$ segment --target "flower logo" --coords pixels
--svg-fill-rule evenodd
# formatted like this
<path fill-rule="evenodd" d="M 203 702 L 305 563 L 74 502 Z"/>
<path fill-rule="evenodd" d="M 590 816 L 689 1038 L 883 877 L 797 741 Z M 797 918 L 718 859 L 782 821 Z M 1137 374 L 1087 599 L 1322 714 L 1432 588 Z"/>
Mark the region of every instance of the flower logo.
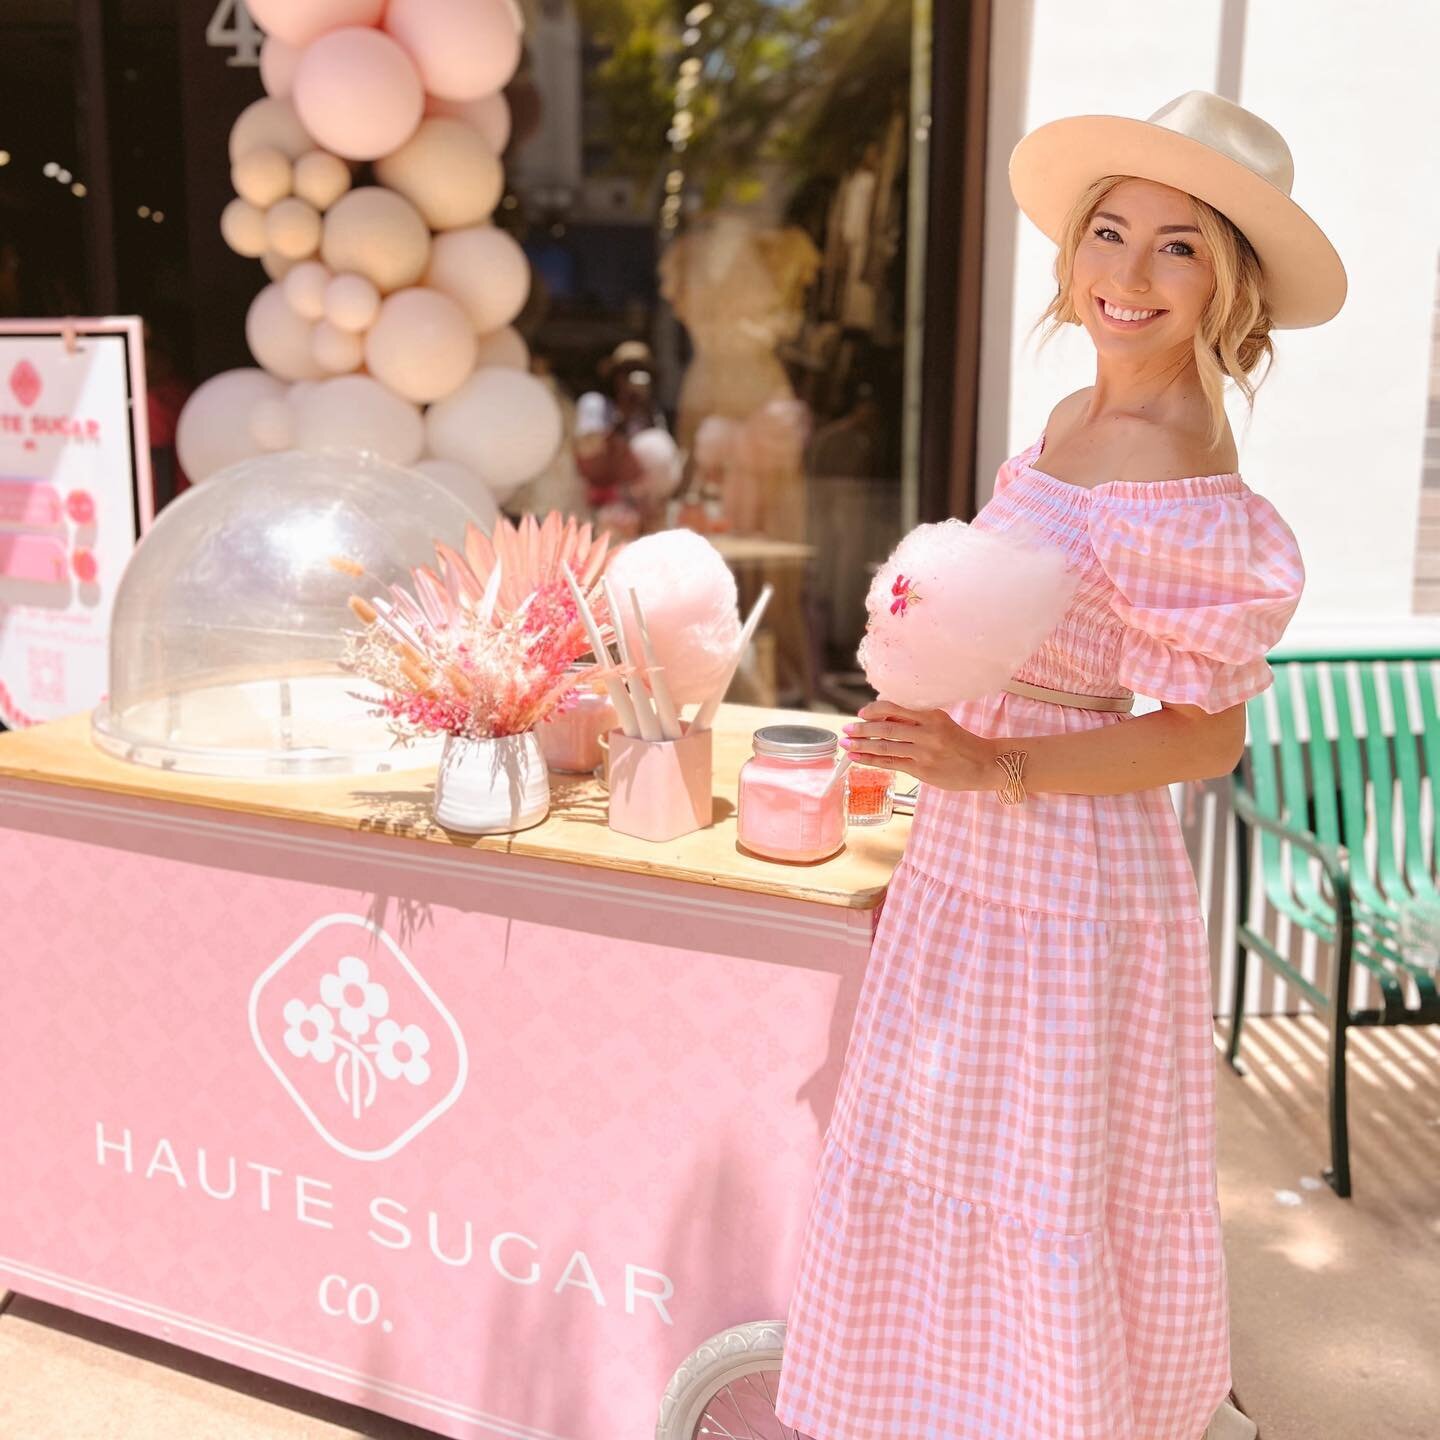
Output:
<path fill-rule="evenodd" d="M 358 916 L 336 915 L 316 922 L 258 978 L 249 998 L 252 1035 L 262 1057 L 328 1144 L 355 1159 L 379 1159 L 394 1153 L 454 1103 L 466 1079 L 467 1057 L 459 1027 L 403 952 L 384 931 Z"/>
<path fill-rule="evenodd" d="M 891 591 L 893 598 L 890 609 L 892 615 L 904 616 L 911 604 L 918 604 L 920 598 L 916 592 L 913 578 L 907 578 L 902 574 L 897 576 L 892 585 Z"/>
<path fill-rule="evenodd" d="M 16 398 L 23 407 L 28 408 L 34 405 L 42 390 L 42 380 L 37 370 L 28 359 L 22 359 L 16 364 L 9 378 L 10 387 Z"/>

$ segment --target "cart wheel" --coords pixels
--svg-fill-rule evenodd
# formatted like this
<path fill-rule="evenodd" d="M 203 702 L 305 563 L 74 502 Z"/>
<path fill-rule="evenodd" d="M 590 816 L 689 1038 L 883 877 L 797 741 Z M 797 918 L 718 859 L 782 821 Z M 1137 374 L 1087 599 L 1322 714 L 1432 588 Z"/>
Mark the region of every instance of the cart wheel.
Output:
<path fill-rule="evenodd" d="M 700 1345 L 675 1371 L 661 1401 L 655 1440 L 725 1440 L 729 1437 L 743 1437 L 747 1440 L 810 1440 L 806 1435 L 778 1421 L 774 1408 L 785 1333 L 784 1322 L 753 1321 L 721 1331 Z"/>

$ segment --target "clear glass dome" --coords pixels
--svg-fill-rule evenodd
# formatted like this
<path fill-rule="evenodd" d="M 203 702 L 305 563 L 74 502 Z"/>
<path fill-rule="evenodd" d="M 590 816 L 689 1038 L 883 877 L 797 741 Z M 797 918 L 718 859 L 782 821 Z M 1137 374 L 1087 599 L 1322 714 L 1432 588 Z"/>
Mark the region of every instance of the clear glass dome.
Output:
<path fill-rule="evenodd" d="M 435 539 L 458 543 L 472 514 L 454 493 L 428 477 L 360 452 L 275 453 L 242 462 L 204 481 L 167 506 L 132 557 L 120 581 L 111 623 L 108 696 L 93 714 L 93 734 L 100 748 L 128 760 L 183 772 L 257 778 L 288 775 L 364 773 L 426 765 L 438 759 L 442 739 L 398 747 L 384 719 L 369 714 L 372 686 L 341 667 L 344 631 L 358 628 L 347 599 L 408 578 L 410 567 L 433 562 Z"/>

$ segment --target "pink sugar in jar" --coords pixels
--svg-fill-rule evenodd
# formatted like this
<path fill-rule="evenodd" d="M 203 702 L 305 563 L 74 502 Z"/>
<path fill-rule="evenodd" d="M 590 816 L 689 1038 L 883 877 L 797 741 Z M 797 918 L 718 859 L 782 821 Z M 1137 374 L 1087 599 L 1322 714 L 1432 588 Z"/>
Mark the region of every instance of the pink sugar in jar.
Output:
<path fill-rule="evenodd" d="M 739 779 L 738 831 L 740 843 L 746 850 L 771 859 L 799 863 L 818 861 L 836 853 L 845 844 L 845 780 L 837 774 L 838 739 L 834 733 L 814 726 L 776 725 L 759 728 L 752 735 L 753 754 L 742 767 Z"/>
<path fill-rule="evenodd" d="M 617 725 L 617 718 L 606 694 L 593 688 L 587 678 L 582 678 L 564 712 L 544 721 L 536 727 L 536 735 L 548 768 L 559 773 L 592 774 L 603 758 L 599 740 Z M 595 666 L 577 664 L 569 667 L 570 672 L 585 675 Z"/>

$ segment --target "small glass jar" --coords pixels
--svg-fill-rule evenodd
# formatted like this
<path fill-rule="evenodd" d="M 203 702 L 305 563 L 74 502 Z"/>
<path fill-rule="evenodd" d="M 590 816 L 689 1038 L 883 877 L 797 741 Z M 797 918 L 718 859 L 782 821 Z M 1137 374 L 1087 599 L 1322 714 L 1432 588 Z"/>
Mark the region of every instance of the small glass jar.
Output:
<path fill-rule="evenodd" d="M 753 755 L 743 764 L 739 779 L 738 831 L 741 845 L 748 851 L 772 859 L 800 864 L 827 858 L 843 848 L 845 837 L 845 784 L 835 773 L 839 739 L 834 733 L 814 726 L 776 725 L 758 728 L 752 735 Z"/>
<path fill-rule="evenodd" d="M 587 674 L 595 668 L 592 664 L 576 664 L 569 667 L 569 672 L 583 676 L 565 710 L 536 726 L 536 735 L 548 768 L 558 773 L 575 774 L 592 774 L 603 759 L 599 741 L 618 721 L 606 693 L 595 689 Z"/>
<path fill-rule="evenodd" d="M 894 772 L 874 767 L 855 764 L 846 773 L 846 811 L 848 824 L 859 826 L 879 825 L 889 821 L 893 812 L 894 786 Z"/>

